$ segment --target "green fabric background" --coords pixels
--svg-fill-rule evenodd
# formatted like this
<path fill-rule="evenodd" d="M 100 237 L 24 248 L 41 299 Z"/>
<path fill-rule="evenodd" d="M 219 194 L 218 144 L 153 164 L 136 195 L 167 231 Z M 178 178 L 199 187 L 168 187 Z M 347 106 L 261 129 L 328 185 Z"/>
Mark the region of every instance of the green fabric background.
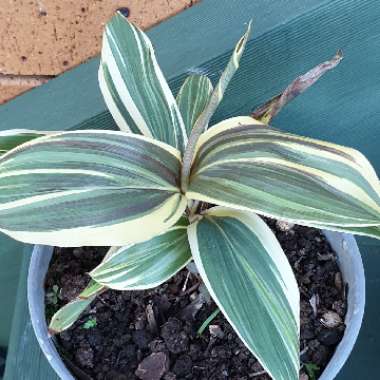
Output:
<path fill-rule="evenodd" d="M 280 91 L 296 76 L 331 56 L 341 47 L 346 57 L 339 67 L 325 76 L 320 82 L 290 105 L 273 121 L 273 125 L 281 129 L 345 144 L 359 149 L 369 158 L 380 174 L 380 74 L 380 6 L 377 0 L 313 0 L 255 1 L 203 0 L 200 4 L 152 29 L 149 33 L 156 47 L 158 58 L 174 90 L 178 89 L 187 73 L 196 71 L 208 74 L 213 81 L 218 77 L 228 58 L 232 47 L 244 29 L 244 24 L 252 17 L 254 21 L 253 36 L 249 43 L 239 71 L 233 81 L 214 120 L 236 115 L 246 114 L 262 102 Z M 59 130 L 71 128 L 90 119 L 80 127 L 113 128 L 114 124 L 106 111 L 97 86 L 97 70 L 98 60 L 94 59 L 39 88 L 0 107 L 0 129 L 23 128 Z M 339 376 L 338 380 L 376 379 L 380 368 L 378 353 L 380 334 L 377 323 L 380 319 L 380 310 L 377 299 L 380 289 L 380 245 L 378 241 L 360 238 L 360 246 L 365 265 L 367 280 L 367 305 L 365 319 L 358 343 L 347 364 Z M 9 361 L 7 366 L 6 379 L 54 379 L 53 374 L 41 356 L 26 315 L 25 281 L 20 282 L 17 308 L 17 315 L 13 322 Z M 1 324 L 0 337 L 4 340 L 9 329 L 10 316 L 5 309 L 11 310 L 17 276 L 17 267 L 21 250 L 5 239 L 0 240 L 0 274 Z M 1 259 L 5 254 L 14 259 L 12 264 Z M 23 276 L 26 272 L 27 265 L 24 260 Z"/>

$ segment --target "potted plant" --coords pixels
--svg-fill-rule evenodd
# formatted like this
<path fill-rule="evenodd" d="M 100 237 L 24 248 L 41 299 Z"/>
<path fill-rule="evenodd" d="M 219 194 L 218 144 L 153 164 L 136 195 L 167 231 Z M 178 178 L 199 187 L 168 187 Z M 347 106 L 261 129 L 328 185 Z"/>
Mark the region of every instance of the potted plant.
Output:
<path fill-rule="evenodd" d="M 3 135 L 2 149 L 7 152 L 0 158 L 0 231 L 23 242 L 57 247 L 112 246 L 100 264 L 90 272 L 92 280 L 79 296 L 56 313 L 49 324 L 50 335 L 69 328 L 95 298 L 108 288 L 121 290 L 148 289 L 162 284 L 194 260 L 197 270 L 213 299 L 245 345 L 274 379 L 298 379 L 300 367 L 300 298 L 297 282 L 283 250 L 272 232 L 258 214 L 301 225 L 342 232 L 327 235 L 341 262 L 341 271 L 354 290 L 349 292 L 348 326 L 341 351 L 326 379 L 333 378 L 349 354 L 360 326 L 363 307 L 364 283 L 360 258 L 354 239 L 343 232 L 380 238 L 380 209 L 379 180 L 369 162 L 358 152 L 352 149 L 287 133 L 271 128 L 268 124 L 285 104 L 340 61 L 341 53 L 295 81 L 280 95 L 272 99 L 251 116 L 234 117 L 209 127 L 210 121 L 240 61 L 250 30 L 240 39 L 226 68 L 214 89 L 208 78 L 201 75 L 189 76 L 175 100 L 155 59 L 151 43 L 144 33 L 118 14 L 106 25 L 98 80 L 106 103 L 119 127 L 120 132 L 92 130 L 49 133 L 30 131 L 13 131 Z M 36 246 L 31 266 L 29 282 L 29 299 L 32 319 L 42 348 L 62 378 L 72 378 L 49 342 L 42 310 L 43 289 L 41 285 L 50 259 L 48 247 Z M 345 253 L 352 262 L 345 264 Z"/>

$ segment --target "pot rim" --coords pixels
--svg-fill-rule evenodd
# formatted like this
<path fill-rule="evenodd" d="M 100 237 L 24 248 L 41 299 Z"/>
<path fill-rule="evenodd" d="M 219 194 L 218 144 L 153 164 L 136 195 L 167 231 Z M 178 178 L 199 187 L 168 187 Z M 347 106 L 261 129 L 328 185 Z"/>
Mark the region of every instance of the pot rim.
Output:
<path fill-rule="evenodd" d="M 347 298 L 347 310 L 345 319 L 346 329 L 343 337 L 324 371 L 318 380 L 333 380 L 347 360 L 353 348 L 358 337 L 363 318 L 365 305 L 365 274 L 359 248 L 353 235 L 325 230 L 323 232 L 338 257 L 339 265 L 345 283 L 349 283 L 350 287 Z M 44 286 L 45 277 L 53 251 L 53 247 L 36 245 L 33 250 L 28 275 L 27 293 L 29 309 L 32 325 L 39 344 L 46 358 L 59 377 L 64 380 L 76 380 L 64 363 L 55 346 L 53 340 L 48 332 L 48 327 L 45 318 L 45 311 Z"/>

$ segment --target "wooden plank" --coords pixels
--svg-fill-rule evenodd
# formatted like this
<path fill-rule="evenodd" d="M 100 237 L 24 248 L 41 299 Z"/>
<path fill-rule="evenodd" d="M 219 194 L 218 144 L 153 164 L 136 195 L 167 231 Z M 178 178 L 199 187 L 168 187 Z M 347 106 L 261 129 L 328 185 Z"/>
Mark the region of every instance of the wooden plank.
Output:
<path fill-rule="evenodd" d="M 243 24 L 252 15 L 255 20 L 254 33 L 242 62 L 242 68 L 234 79 L 215 120 L 229 116 L 248 113 L 254 107 L 281 90 L 294 77 L 331 56 L 339 47 L 344 50 L 346 58 L 338 68 L 325 76 L 323 80 L 294 102 L 274 121 L 274 125 L 283 129 L 350 145 L 360 149 L 368 156 L 380 173 L 380 157 L 377 146 L 380 139 L 380 77 L 378 73 L 380 65 L 380 8 L 376 0 L 283 1 L 279 2 L 240 0 L 238 5 L 227 0 L 204 0 L 201 4 L 151 30 L 150 34 L 156 46 L 160 61 L 173 89 L 177 89 L 188 71 L 199 71 L 207 73 L 214 81 L 226 62 L 233 43 L 243 29 Z M 97 60 L 93 60 L 0 108 L 0 128 L 68 129 L 87 119 L 93 118 L 85 127 L 93 123 L 105 128 L 114 126 L 100 96 L 96 80 Z M 380 242 L 360 239 L 360 247 L 365 260 L 368 286 L 367 311 L 363 328 L 354 354 L 340 376 L 340 380 L 369 379 L 378 377 L 378 348 L 380 344 L 380 330 L 376 328 L 380 316 L 377 298 L 380 290 L 378 271 L 380 264 Z M 21 343 L 25 338 L 28 342 L 28 350 L 34 349 L 32 333 L 23 329 L 15 318 L 11 349 L 22 354 Z M 23 366 L 17 368 L 13 359 L 7 368 L 7 379 L 14 380 L 27 376 Z M 45 379 L 45 369 L 27 378 Z M 18 305 L 17 316 L 23 312 Z"/>

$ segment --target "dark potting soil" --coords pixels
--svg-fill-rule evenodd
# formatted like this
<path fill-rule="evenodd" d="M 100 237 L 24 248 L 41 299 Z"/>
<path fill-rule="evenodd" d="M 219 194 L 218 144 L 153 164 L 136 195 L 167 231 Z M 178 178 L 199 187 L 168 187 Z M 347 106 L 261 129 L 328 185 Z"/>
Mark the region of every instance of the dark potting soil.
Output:
<path fill-rule="evenodd" d="M 95 300 L 73 327 L 57 336 L 57 344 L 62 354 L 78 370 L 77 379 L 111 380 L 182 380 L 186 379 L 207 380 L 231 379 L 236 380 L 265 380 L 270 379 L 256 359 L 241 342 L 220 312 L 200 337 L 196 331 L 217 306 L 212 302 L 204 302 L 207 297 L 197 276 L 184 269 L 164 285 L 148 291 L 119 292 L 109 290 Z M 301 380 L 314 380 L 327 364 L 342 337 L 345 327 L 343 322 L 346 310 L 345 289 L 335 256 L 323 235 L 316 229 L 290 225 L 272 220 L 266 220 L 275 232 L 293 268 L 299 285 L 301 297 Z M 89 278 L 86 273 L 100 262 L 108 248 L 84 248 L 70 249 L 56 248 L 53 257 L 46 282 L 47 302 L 47 319 L 56 310 L 72 299 L 87 285 Z"/>

